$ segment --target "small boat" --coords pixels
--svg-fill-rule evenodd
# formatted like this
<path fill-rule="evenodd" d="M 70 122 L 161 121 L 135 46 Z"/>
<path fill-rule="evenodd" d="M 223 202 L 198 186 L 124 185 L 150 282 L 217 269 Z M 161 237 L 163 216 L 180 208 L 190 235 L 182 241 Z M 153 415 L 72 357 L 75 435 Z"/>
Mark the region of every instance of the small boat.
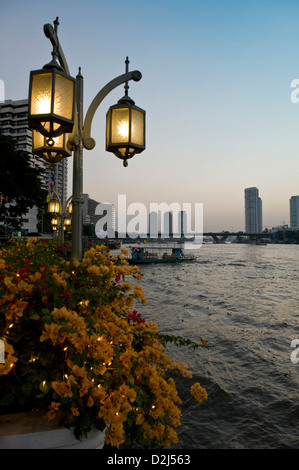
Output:
<path fill-rule="evenodd" d="M 254 240 L 250 243 L 252 244 L 255 245 L 263 246 L 267 246 L 267 244 L 264 240 L 260 240 L 258 240 L 260 239 Z"/>
<path fill-rule="evenodd" d="M 131 264 L 137 264 L 160 263 L 173 263 L 189 261 L 194 261 L 196 256 L 189 254 L 191 255 L 186 256 L 183 250 L 182 246 L 178 245 L 166 244 L 167 245 L 143 246 L 137 246 L 131 247 L 131 257 L 125 259 Z"/>

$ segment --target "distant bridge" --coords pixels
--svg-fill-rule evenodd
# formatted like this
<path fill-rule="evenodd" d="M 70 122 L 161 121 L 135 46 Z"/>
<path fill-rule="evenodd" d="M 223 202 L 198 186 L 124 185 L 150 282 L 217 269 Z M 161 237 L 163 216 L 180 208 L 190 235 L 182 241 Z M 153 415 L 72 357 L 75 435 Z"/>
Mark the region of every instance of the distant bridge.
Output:
<path fill-rule="evenodd" d="M 257 233 L 237 232 L 207 232 L 202 234 L 205 237 L 209 236 L 213 238 L 213 240 L 217 243 L 222 243 L 226 241 L 228 237 L 233 236 L 241 238 L 246 237 L 247 237 L 251 240 L 258 240 L 261 238 L 269 236 L 269 234 L 267 233 L 260 233 L 262 232 Z"/>
<path fill-rule="evenodd" d="M 268 237 L 271 235 L 264 232 L 260 233 L 234 232 L 224 231 L 226 232 L 206 232 L 199 234 L 193 234 L 188 237 L 179 237 L 172 234 L 166 235 L 159 233 L 154 238 L 150 233 L 142 235 L 142 234 L 133 237 L 128 235 L 124 236 L 124 234 L 119 234 L 115 231 L 115 239 L 121 240 L 125 243 L 127 243 L 138 240 L 143 241 L 143 240 L 152 241 L 160 240 L 167 241 L 175 242 L 182 241 L 192 241 L 195 237 L 199 236 L 208 237 L 212 237 L 215 243 L 224 243 L 228 237 L 233 237 L 242 238 L 247 237 L 251 240 L 258 240 L 264 237 Z"/>

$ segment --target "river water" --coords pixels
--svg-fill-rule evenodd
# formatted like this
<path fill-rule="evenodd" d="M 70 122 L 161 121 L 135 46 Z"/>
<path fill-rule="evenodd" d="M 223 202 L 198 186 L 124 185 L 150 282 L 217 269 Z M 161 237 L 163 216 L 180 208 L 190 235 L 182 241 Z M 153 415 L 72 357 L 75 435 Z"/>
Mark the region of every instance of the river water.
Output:
<path fill-rule="evenodd" d="M 209 341 L 210 349 L 170 346 L 169 353 L 174 359 L 186 361 L 193 373 L 193 380 L 180 378 L 176 381 L 179 394 L 183 400 L 181 425 L 178 429 L 179 441 L 176 447 L 182 449 L 258 449 L 299 448 L 299 364 L 291 362 L 291 341 L 299 337 L 299 245 L 279 245 L 211 244 L 207 243 L 194 252 L 197 260 L 192 263 L 153 265 L 141 267 L 145 275 L 141 282 L 147 299 L 147 306 L 138 309 L 147 320 L 155 321 L 162 333 L 182 336 L 198 343 L 200 335 Z M 189 393 L 190 386 L 197 381 L 208 390 L 208 401 L 198 404 Z"/>

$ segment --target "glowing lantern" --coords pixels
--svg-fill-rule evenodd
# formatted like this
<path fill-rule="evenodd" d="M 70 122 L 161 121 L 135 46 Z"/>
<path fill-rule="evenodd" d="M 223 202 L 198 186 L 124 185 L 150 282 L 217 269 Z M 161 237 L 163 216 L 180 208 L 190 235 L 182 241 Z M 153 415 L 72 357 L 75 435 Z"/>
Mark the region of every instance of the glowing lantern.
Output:
<path fill-rule="evenodd" d="M 51 138 L 56 137 L 64 133 L 69 133 L 73 130 L 74 117 L 75 79 L 63 72 L 62 67 L 57 63 L 55 53 L 53 52 L 53 60 L 48 64 L 44 66 L 42 70 L 31 71 L 30 75 L 29 96 L 29 108 L 28 119 L 29 127 L 36 130 L 45 136 Z"/>

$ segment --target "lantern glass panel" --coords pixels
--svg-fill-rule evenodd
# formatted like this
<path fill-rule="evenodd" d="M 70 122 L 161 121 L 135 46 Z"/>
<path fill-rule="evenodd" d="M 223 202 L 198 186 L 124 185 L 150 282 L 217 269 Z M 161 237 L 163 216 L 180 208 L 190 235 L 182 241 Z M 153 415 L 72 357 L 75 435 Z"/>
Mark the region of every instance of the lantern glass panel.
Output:
<path fill-rule="evenodd" d="M 114 145 L 114 143 L 128 143 L 130 134 L 129 129 L 129 109 L 125 108 L 121 108 L 119 109 L 113 109 L 112 112 L 111 135 L 111 141 Z"/>
<path fill-rule="evenodd" d="M 61 135 L 53 138 L 54 144 L 52 148 L 54 149 L 57 148 L 64 148 L 64 136 L 63 134 Z"/>
<path fill-rule="evenodd" d="M 67 141 L 68 134 L 63 134 L 57 137 L 53 137 L 54 145 L 50 146 L 47 142 L 47 138 L 37 131 L 33 129 L 33 152 L 38 149 L 41 148 L 57 150 L 64 149 L 66 145 L 64 141 Z M 66 139 L 64 137 L 65 135 Z"/>
<path fill-rule="evenodd" d="M 44 122 L 41 122 L 42 127 L 48 132 L 50 132 L 50 122 L 48 121 Z M 59 130 L 60 124 L 56 123 L 55 121 L 52 125 L 53 126 L 53 130 L 56 131 L 58 128 Z"/>
<path fill-rule="evenodd" d="M 53 142 L 53 145 L 49 145 L 48 138 L 41 134 L 37 131 L 33 129 L 33 143 L 32 148 L 34 154 L 42 158 L 51 165 L 60 162 L 64 158 L 71 156 L 72 152 L 67 146 L 68 138 L 68 134 L 63 134 L 57 137 L 52 138 Z"/>
<path fill-rule="evenodd" d="M 56 114 L 70 120 L 72 119 L 73 111 L 74 82 L 63 76 L 59 74 L 56 74 L 55 88 L 54 105 L 54 114 Z"/>
<path fill-rule="evenodd" d="M 144 114 L 138 110 L 132 109 L 132 119 L 131 142 L 135 144 L 143 146 L 144 144 Z"/>
<path fill-rule="evenodd" d="M 125 157 L 126 153 L 126 148 L 118 148 L 119 153 L 124 157 Z"/>
<path fill-rule="evenodd" d="M 45 73 L 43 74 L 34 74 L 32 78 L 32 93 L 30 114 L 46 114 L 51 113 L 52 81 L 52 73 Z"/>
<path fill-rule="evenodd" d="M 44 145 L 44 136 L 40 133 L 35 130 L 33 130 L 33 154 L 38 148 L 42 148 Z"/>

